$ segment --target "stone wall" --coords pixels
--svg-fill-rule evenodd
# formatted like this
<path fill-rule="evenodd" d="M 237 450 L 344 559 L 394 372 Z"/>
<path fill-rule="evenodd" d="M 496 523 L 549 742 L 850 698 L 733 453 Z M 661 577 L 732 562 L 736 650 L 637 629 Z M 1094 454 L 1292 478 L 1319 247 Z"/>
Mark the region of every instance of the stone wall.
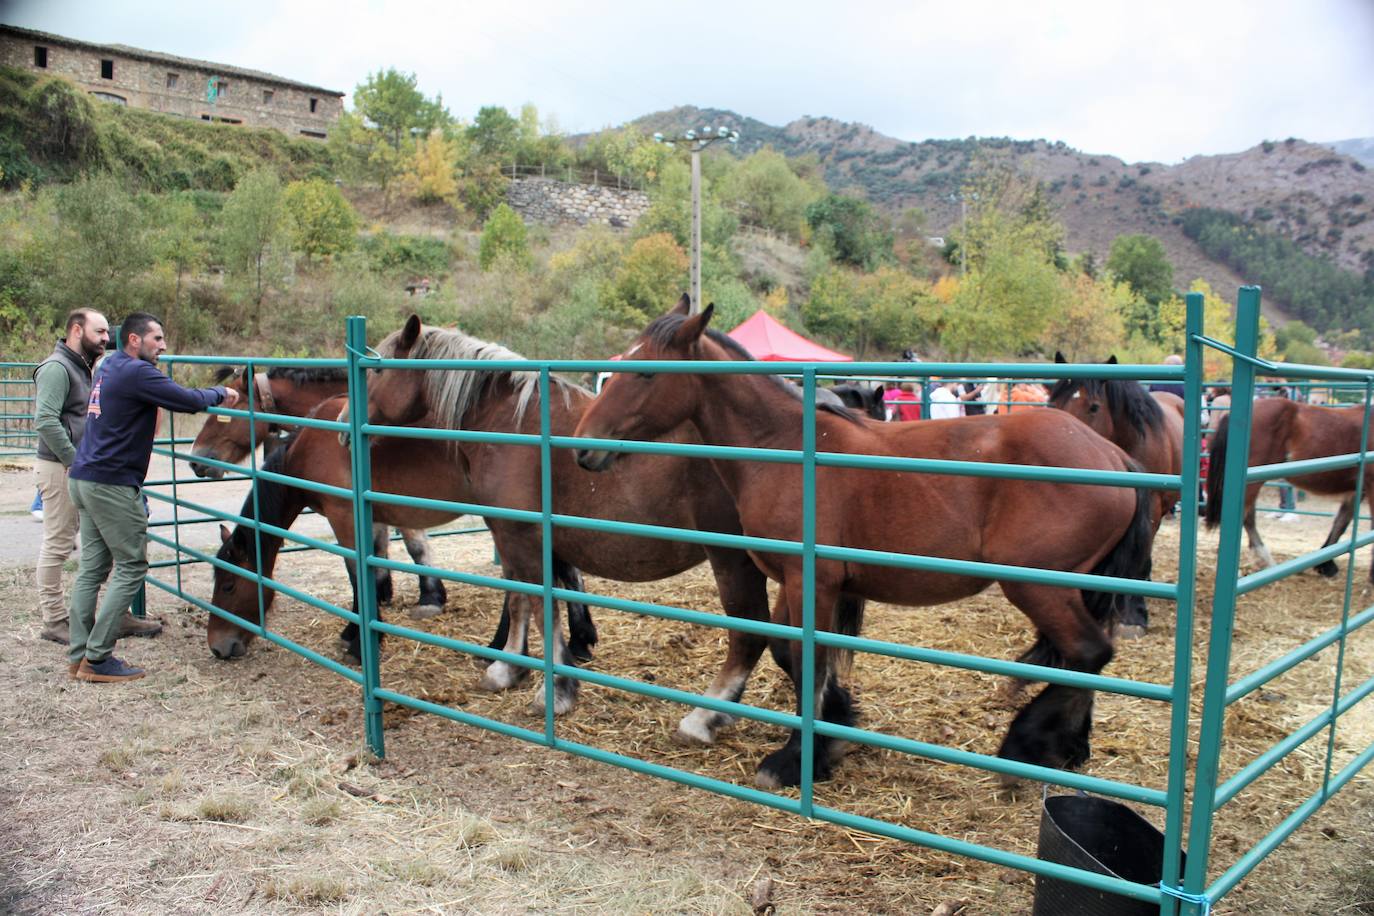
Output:
<path fill-rule="evenodd" d="M 323 139 L 343 110 L 343 94 L 254 71 L 116 45 L 98 45 L 44 33 L 0 25 L 0 64 L 44 75 L 61 75 L 100 100 L 187 118 L 273 128 L 289 134 Z M 212 80 L 217 88 L 212 101 L 210 89 Z"/>
<path fill-rule="evenodd" d="M 611 188 L 597 185 L 573 184 L 546 178 L 519 178 L 510 181 L 507 190 L 507 202 L 525 221 L 549 225 L 572 224 L 583 226 L 590 224 L 603 224 L 618 228 L 629 228 L 649 209 L 650 200 L 644 191 Z"/>

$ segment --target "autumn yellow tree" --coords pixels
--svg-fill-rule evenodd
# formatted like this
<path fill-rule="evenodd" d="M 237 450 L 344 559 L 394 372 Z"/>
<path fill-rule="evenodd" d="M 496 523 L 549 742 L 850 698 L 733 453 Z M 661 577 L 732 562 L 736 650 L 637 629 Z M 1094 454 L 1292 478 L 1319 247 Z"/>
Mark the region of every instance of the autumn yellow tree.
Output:
<path fill-rule="evenodd" d="M 402 185 L 406 193 L 422 203 L 456 202 L 458 188 L 455 172 L 456 151 L 452 142 L 445 137 L 442 131 L 437 130 L 418 140 L 413 153 L 408 159 L 406 171 L 402 177 Z"/>
<path fill-rule="evenodd" d="M 1126 343 L 1123 315 L 1133 296 L 1128 285 L 1106 278 L 1095 280 L 1086 274 L 1076 273 L 1062 276 L 1064 291 L 1059 312 L 1050 316 L 1041 348 L 1043 352 L 1061 351 L 1070 362 L 1102 361 Z"/>

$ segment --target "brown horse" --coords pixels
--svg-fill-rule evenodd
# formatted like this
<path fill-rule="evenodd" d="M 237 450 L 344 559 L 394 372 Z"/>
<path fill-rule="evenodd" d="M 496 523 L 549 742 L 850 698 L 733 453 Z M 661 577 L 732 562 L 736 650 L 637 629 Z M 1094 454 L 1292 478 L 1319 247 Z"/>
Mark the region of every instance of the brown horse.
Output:
<path fill-rule="evenodd" d="M 1285 398 L 1268 398 L 1254 402 L 1248 467 L 1356 453 L 1360 452 L 1363 411 L 1302 404 Z M 1343 497 L 1343 502 L 1323 547 L 1330 546 L 1340 538 L 1355 510 L 1353 497 L 1358 477 L 1356 466 L 1348 468 L 1285 478 L 1293 485 L 1311 494 Z M 1210 445 L 1211 456 L 1206 483 L 1205 522 L 1210 529 L 1219 524 L 1225 482 L 1224 469 L 1230 426 L 1229 415 L 1223 418 Z M 1261 538 L 1256 522 L 1255 503 L 1263 482 L 1255 482 L 1246 487 L 1244 524 L 1251 548 L 1268 567 L 1275 564 L 1274 558 Z M 1374 507 L 1374 464 L 1366 468 L 1363 489 L 1365 499 Z M 1318 565 L 1315 570 L 1329 578 L 1339 571 L 1333 560 Z M 1369 575 L 1374 582 L 1374 564 Z"/>
<path fill-rule="evenodd" d="M 296 417 L 306 416 L 320 402 L 347 393 L 347 380 L 344 370 L 332 368 L 303 369 L 274 367 L 265 373 L 257 373 L 252 378 L 255 409 L 261 412 Z M 288 430 L 262 419 L 251 424 L 246 418 L 214 416 L 207 418 L 192 445 L 191 454 L 198 457 L 236 464 L 245 461 L 254 441 L 263 446 L 265 454 L 283 444 L 290 435 Z M 436 615 L 443 610 L 447 595 L 442 580 L 431 576 L 420 576 L 418 602 L 409 612 L 411 617 L 421 619 Z M 399 529 L 408 553 L 417 565 L 432 565 L 429 541 L 423 530 Z M 243 367 L 220 367 L 213 380 L 238 389 L 245 410 L 249 395 L 249 380 Z M 393 594 L 391 570 L 376 567 L 374 571 L 378 602 L 390 604 Z M 390 547 L 389 529 L 386 524 L 374 525 L 373 548 L 375 556 L 388 556 Z M 214 465 L 191 461 L 191 470 L 201 478 L 222 479 L 225 471 Z"/>
<path fill-rule="evenodd" d="M 816 470 L 816 541 L 820 544 L 1077 572 L 1144 578 L 1151 542 L 1149 494 L 1111 487 L 821 467 Z M 804 409 L 797 388 L 771 376 L 650 374 L 633 372 L 633 360 L 735 360 L 749 357 L 740 345 L 707 327 L 713 308 L 688 317 L 685 296 L 678 309 L 652 322 L 626 354 L 626 369 L 617 373 L 582 417 L 576 436 L 644 440 L 688 426 L 707 444 L 799 449 Z M 927 457 L 1117 471 L 1138 469 L 1126 454 L 1062 411 L 1027 411 L 1008 416 L 978 416 L 943 422 L 880 424 L 861 419 L 844 408 L 820 408 L 815 417 L 818 448 L 828 452 L 907 457 Z M 1114 595 L 998 579 L 1003 594 L 1037 626 L 1040 640 L 1026 658 L 1080 671 L 1099 672 L 1113 656 L 1109 627 Z M 836 607 L 842 592 L 907 606 L 941 604 L 978 594 L 992 583 L 984 578 L 817 559 L 815 563 L 815 626 L 822 631 L 856 630 L 859 621 Z M 1052 766 L 1075 766 L 1087 758 L 1093 692 L 1051 683 L 1016 716 L 998 752 L 1002 757 Z M 800 465 L 713 459 L 711 463 L 735 499 L 746 535 L 800 542 L 803 536 Z M 853 714 L 849 693 L 836 679 L 846 655 L 820 646 L 815 655 L 815 706 L 821 719 L 847 724 Z M 764 572 L 782 585 L 774 620 L 801 626 L 804 588 L 802 557 L 752 553 Z M 800 783 L 801 736 L 795 731 L 785 746 L 769 755 L 759 768 L 758 782 L 766 788 Z M 840 747 L 825 737 L 816 737 L 814 777 L 827 778 Z M 614 472 L 616 452 L 585 449 L 577 453 L 581 466 Z M 802 644 L 792 640 L 789 665 L 801 704 Z"/>
<path fill-rule="evenodd" d="M 466 479 L 438 449 L 417 450 L 412 440 L 375 439 L 372 452 L 373 488 L 393 493 L 460 502 L 472 501 Z M 351 487 L 350 455 L 335 432 L 305 427 L 266 460 L 263 469 L 341 488 Z M 309 506 L 327 519 L 341 547 L 355 546 L 352 501 L 262 479 L 254 481 L 263 522 L 285 529 Z M 216 567 L 212 601 L 216 606 L 248 621 L 258 617 L 257 590 L 240 576 Z M 457 516 L 452 512 L 416 509 L 378 503 L 373 506 L 374 519 L 380 524 L 424 530 L 450 521 Z M 215 656 L 226 659 L 244 655 L 254 634 L 216 615 L 209 616 L 208 645 Z M 218 558 L 250 571 L 256 570 L 253 529 L 240 525 L 231 533 L 222 527 L 222 546 Z M 588 657 L 596 636 L 584 606 L 574 604 L 571 616 L 573 650 Z M 263 576 L 272 575 L 281 541 L 280 537 L 262 534 Z M 348 623 L 341 636 L 348 654 L 359 659 L 361 646 L 357 624 Z M 556 562 L 554 580 L 570 588 L 581 589 L 578 571 Z M 341 396 L 324 402 L 306 416 L 336 417 L 348 402 Z M 240 515 L 254 519 L 254 493 L 247 494 Z M 356 566 L 351 560 L 347 562 L 356 610 Z M 275 592 L 265 588 L 263 614 L 270 607 Z"/>
<path fill-rule="evenodd" d="M 1119 446 L 1147 472 L 1174 475 L 1181 474 L 1184 428 L 1184 405 L 1182 399 L 1170 392 L 1148 392 L 1139 382 L 1128 379 L 1062 379 L 1049 392 L 1049 406 L 1067 411 L 1105 438 Z M 1131 637 L 1143 635 L 1148 625 L 1148 610 L 1144 597 L 1130 595 L 1123 607 L 1117 635 Z M 1179 499 L 1178 493 L 1166 490 L 1155 490 L 1150 524 L 1156 533 L 1164 516 L 1172 512 Z M 1055 363 L 1068 363 L 1062 353 L 1056 352 Z M 1105 364 L 1114 365 L 1118 362 L 1113 354 Z"/>
<path fill-rule="evenodd" d="M 707 464 L 666 456 L 630 455 L 610 474 L 592 474 L 577 466 L 569 449 L 555 449 L 552 454 L 553 512 L 562 514 L 736 534 L 741 530 L 733 501 Z M 537 435 L 540 427 L 536 373 L 529 372 L 384 369 L 369 379 L 369 423 L 392 425 L 414 424 L 427 414 L 447 428 Z M 757 620 L 768 618 L 766 580 L 745 552 L 659 539 L 559 527 L 554 530 L 554 556 L 586 572 L 617 581 L 648 582 L 673 576 L 709 560 L 724 610 L 730 615 Z M 541 505 L 540 450 L 529 446 L 460 442 L 449 448 L 450 461 L 469 477 L 476 503 L 537 511 Z M 511 351 L 452 330 L 425 326 L 413 314 L 402 329 L 385 338 L 376 348 L 384 357 L 423 359 L 520 359 Z M 528 582 L 541 582 L 542 537 L 539 525 L 488 519 L 507 577 Z M 705 695 L 731 701 L 738 700 L 767 642 L 764 638 L 731 631 L 726 662 Z M 570 435 L 593 398 L 587 390 L 555 376 L 551 378 L 550 421 L 553 435 Z M 733 720 L 728 714 L 697 708 L 682 719 L 677 732 L 679 740 L 710 744 L 719 728 Z M 508 651 L 524 640 L 537 599 L 513 596 Z M 526 672 L 498 660 L 489 666 L 482 683 L 491 690 L 510 687 Z M 555 711 L 563 712 L 575 703 L 577 680 L 560 677 L 555 682 Z M 561 639 L 555 639 L 555 659 L 568 663 Z M 674 441 L 695 441 L 681 434 Z"/>

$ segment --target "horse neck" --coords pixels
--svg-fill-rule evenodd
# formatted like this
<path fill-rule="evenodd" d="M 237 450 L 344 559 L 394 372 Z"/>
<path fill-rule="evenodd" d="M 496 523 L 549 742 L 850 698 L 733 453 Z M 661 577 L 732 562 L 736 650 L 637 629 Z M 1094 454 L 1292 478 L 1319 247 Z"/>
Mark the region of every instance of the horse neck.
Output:
<path fill-rule="evenodd" d="M 1126 415 L 1125 409 L 1117 405 L 1112 411 L 1113 434 L 1112 439 L 1122 450 L 1134 456 L 1142 445 L 1143 435 Z"/>
<path fill-rule="evenodd" d="M 268 510 L 264 518 L 257 519 L 257 508 L 254 504 L 254 492 L 250 490 L 240 514 L 245 518 L 258 520 L 262 523 L 289 530 L 305 507 L 304 493 L 296 488 L 260 479 L 255 484 L 259 506 Z M 262 562 L 260 574 L 269 577 L 274 569 L 276 560 L 283 543 L 283 537 L 265 532 L 259 532 Z M 293 470 L 287 469 L 282 472 L 294 475 Z"/>
<path fill-rule="evenodd" d="M 292 416 L 304 416 L 314 407 L 323 401 L 347 392 L 347 384 L 343 381 L 331 382 L 319 381 L 297 382 L 280 378 L 268 379 L 272 394 L 276 402 L 277 413 Z M 259 403 L 258 409 L 263 409 Z"/>
<path fill-rule="evenodd" d="M 750 375 L 733 376 L 712 374 L 700 376 L 702 397 L 691 419 L 705 443 L 716 445 L 762 445 L 776 447 L 799 447 L 802 431 L 803 404 L 767 377 Z"/>
<path fill-rule="evenodd" d="M 501 432 L 507 431 L 538 434 L 540 425 L 540 394 L 537 388 L 530 397 L 518 424 L 515 417 L 519 391 L 508 375 L 503 375 L 486 386 L 480 398 L 461 418 L 460 428 Z M 551 432 L 556 435 L 571 435 L 582 415 L 592 401 L 592 397 L 576 387 L 564 388 L 551 379 L 549 404 Z"/>

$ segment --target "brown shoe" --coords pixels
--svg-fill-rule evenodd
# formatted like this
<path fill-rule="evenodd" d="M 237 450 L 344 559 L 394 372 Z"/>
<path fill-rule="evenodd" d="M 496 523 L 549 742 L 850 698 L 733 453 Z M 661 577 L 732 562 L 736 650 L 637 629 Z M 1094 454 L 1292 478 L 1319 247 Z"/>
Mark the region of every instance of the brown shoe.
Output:
<path fill-rule="evenodd" d="M 70 641 L 69 622 L 64 620 L 58 623 L 44 625 L 39 634 L 40 638 L 57 643 L 61 645 L 68 645 Z"/>
<path fill-rule="evenodd" d="M 75 680 L 78 679 L 78 674 L 81 662 L 76 662 L 74 663 L 69 663 L 68 670 L 69 679 Z"/>
<path fill-rule="evenodd" d="M 131 612 L 125 612 L 120 621 L 119 627 L 115 635 L 116 640 L 132 637 L 141 638 L 155 637 L 162 632 L 162 622 L 152 619 L 135 617 Z"/>
<path fill-rule="evenodd" d="M 84 659 L 80 662 L 75 679 L 97 683 L 112 683 L 129 681 L 139 679 L 145 676 L 146 672 L 142 669 L 131 666 L 112 655 L 99 662 L 93 663 L 88 659 Z"/>

